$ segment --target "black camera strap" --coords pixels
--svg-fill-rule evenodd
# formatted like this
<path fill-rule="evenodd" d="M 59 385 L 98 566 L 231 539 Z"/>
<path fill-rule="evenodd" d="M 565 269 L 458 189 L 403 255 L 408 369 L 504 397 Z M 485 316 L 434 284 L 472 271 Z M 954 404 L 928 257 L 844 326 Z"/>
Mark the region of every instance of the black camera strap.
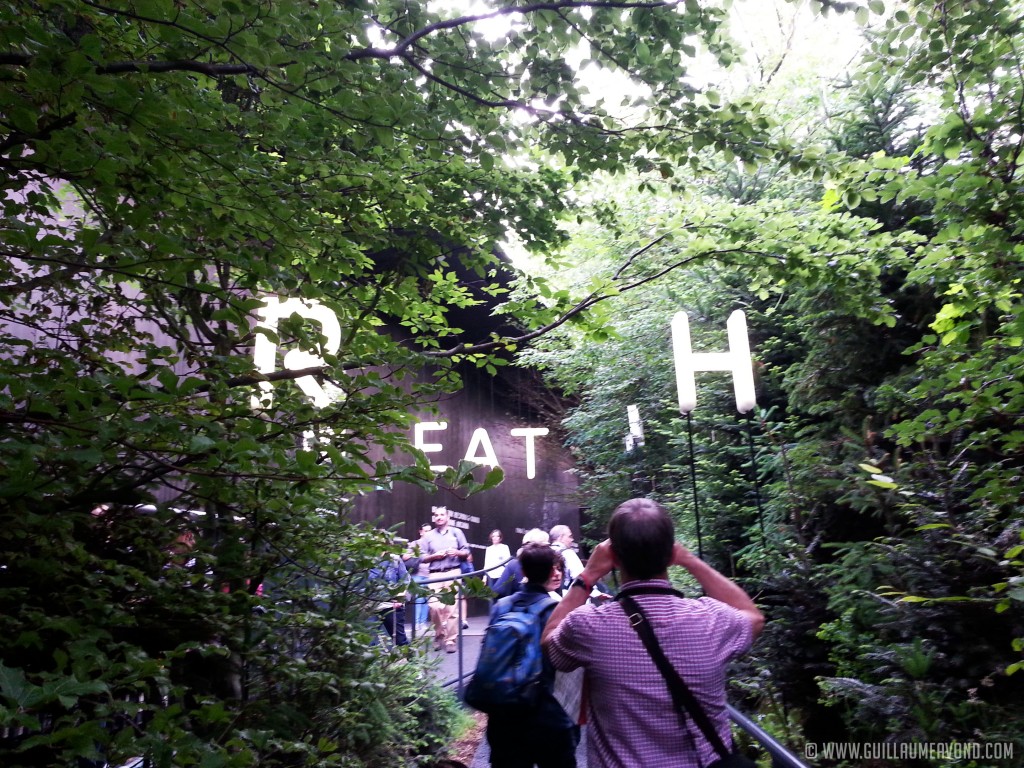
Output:
<path fill-rule="evenodd" d="M 671 694 L 675 706 L 685 723 L 685 713 L 689 713 L 715 751 L 724 759 L 731 755 L 703 708 L 665 655 L 640 605 L 631 597 L 630 592 L 637 594 L 645 594 L 650 593 L 683 595 L 674 589 L 659 587 L 645 587 L 640 589 L 620 592 L 616 599 L 622 603 L 625 610 L 627 619 L 642 641 L 655 664 L 665 680 Z"/>

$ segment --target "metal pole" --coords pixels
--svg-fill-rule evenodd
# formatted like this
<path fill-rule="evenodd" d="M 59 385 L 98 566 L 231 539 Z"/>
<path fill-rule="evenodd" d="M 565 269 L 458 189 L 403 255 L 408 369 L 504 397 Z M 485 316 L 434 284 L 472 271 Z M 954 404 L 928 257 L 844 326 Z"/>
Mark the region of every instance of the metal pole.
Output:
<path fill-rule="evenodd" d="M 767 548 L 767 545 L 763 510 L 760 491 L 759 475 L 757 466 L 751 416 L 748 411 L 746 421 L 752 478 L 758 515 L 760 529 L 763 547 Z"/>
<path fill-rule="evenodd" d="M 463 622 L 460 614 L 463 598 L 463 579 L 466 575 L 462 575 L 456 580 L 457 588 L 457 594 L 456 603 L 454 607 L 456 617 L 458 646 L 458 697 L 461 702 L 463 693 L 463 662 L 464 656 L 463 633 Z"/>
<path fill-rule="evenodd" d="M 691 484 L 692 488 L 695 522 L 698 547 L 698 557 L 703 560 L 703 555 L 701 525 L 696 479 L 695 462 L 695 456 L 693 442 L 693 430 L 691 412 L 686 412 L 690 464 Z"/>

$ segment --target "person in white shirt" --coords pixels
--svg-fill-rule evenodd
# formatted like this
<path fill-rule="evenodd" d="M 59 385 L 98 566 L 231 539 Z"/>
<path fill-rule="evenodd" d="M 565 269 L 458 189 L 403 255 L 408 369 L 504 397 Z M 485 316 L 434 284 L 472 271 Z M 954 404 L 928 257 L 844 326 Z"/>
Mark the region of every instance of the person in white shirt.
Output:
<path fill-rule="evenodd" d="M 584 566 L 574 549 L 575 545 L 574 537 L 568 525 L 556 525 L 550 531 L 549 535 L 551 546 L 562 555 L 565 565 L 565 575 L 564 586 L 568 585 L 583 572 Z"/>
<path fill-rule="evenodd" d="M 502 541 L 503 537 L 500 530 L 494 529 L 489 536 L 491 543 L 485 550 L 484 568 L 486 569 L 487 582 L 489 586 L 497 582 L 500 578 L 505 568 L 504 563 L 511 558 L 510 548 Z"/>

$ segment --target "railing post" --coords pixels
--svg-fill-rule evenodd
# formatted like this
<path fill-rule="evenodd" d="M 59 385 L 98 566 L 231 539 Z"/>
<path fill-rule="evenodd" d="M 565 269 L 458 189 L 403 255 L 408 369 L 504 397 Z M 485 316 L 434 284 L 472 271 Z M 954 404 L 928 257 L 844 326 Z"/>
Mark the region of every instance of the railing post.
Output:
<path fill-rule="evenodd" d="M 464 657 L 463 630 L 463 618 L 460 609 L 465 608 L 467 618 L 468 616 L 468 606 L 463 606 L 464 596 L 463 581 L 464 573 L 456 580 L 457 588 L 457 596 L 455 608 L 456 620 L 458 631 L 457 641 L 458 645 L 458 683 L 457 687 L 459 700 L 462 701 L 463 687 L 463 677 L 464 673 L 463 664 Z"/>

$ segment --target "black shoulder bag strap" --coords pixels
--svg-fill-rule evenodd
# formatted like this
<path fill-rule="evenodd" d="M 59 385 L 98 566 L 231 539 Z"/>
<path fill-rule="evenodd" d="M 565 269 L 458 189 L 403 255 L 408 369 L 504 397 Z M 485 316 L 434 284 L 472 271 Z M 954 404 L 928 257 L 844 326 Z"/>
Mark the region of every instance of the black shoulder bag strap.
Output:
<path fill-rule="evenodd" d="M 677 710 L 684 719 L 687 710 L 705 737 L 722 759 L 728 758 L 730 754 L 706 713 L 662 650 L 645 615 L 639 605 L 629 594 L 622 592 L 616 597 L 622 604 L 626 611 L 627 619 L 642 641 L 666 682 Z M 657 588 L 651 587 L 637 592 L 680 593 L 667 588 Z"/>

